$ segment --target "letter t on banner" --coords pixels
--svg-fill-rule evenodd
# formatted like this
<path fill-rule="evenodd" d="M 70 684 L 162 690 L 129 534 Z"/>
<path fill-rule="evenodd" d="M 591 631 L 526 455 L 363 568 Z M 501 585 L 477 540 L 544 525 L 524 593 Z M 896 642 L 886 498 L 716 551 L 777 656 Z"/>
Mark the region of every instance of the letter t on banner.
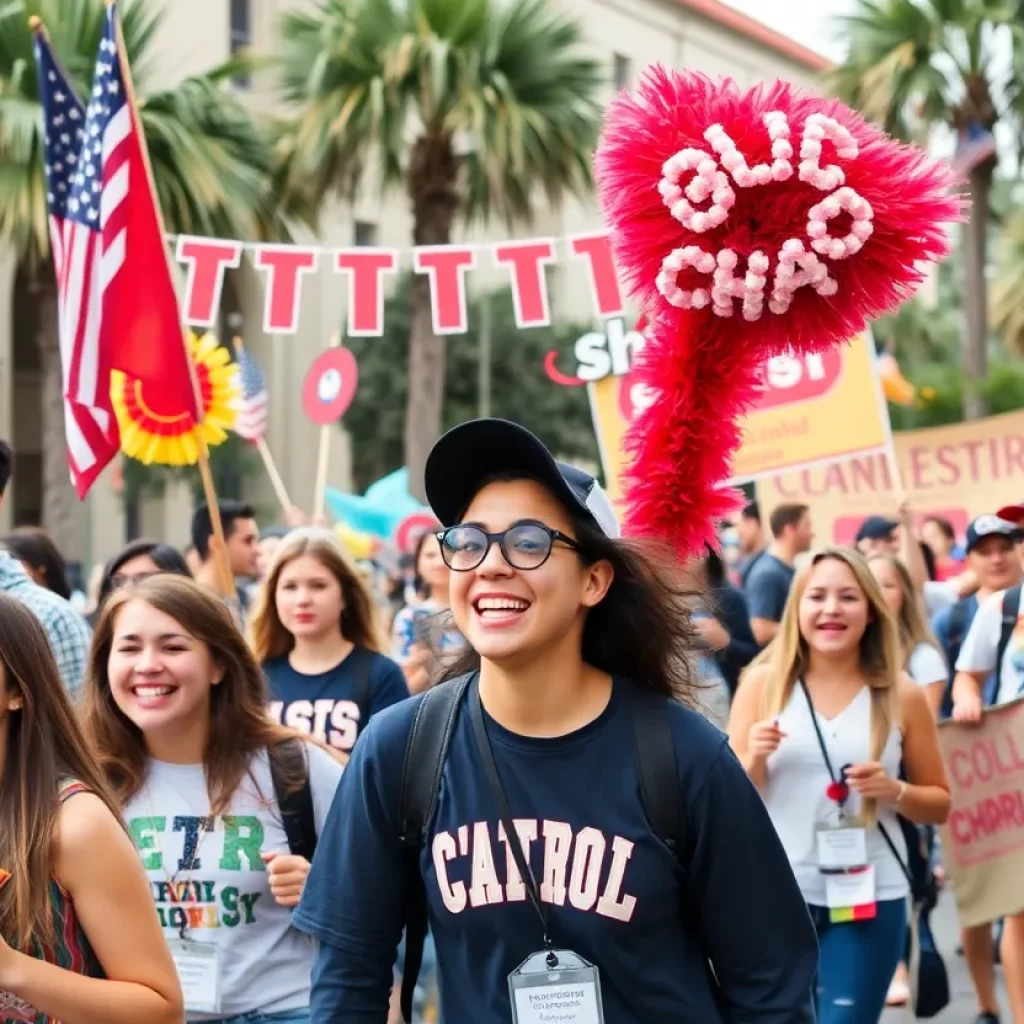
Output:
<path fill-rule="evenodd" d="M 418 273 L 428 273 L 430 280 L 433 331 L 435 335 L 462 334 L 468 332 L 467 298 L 465 280 L 465 270 L 476 268 L 476 254 L 470 247 L 442 246 L 422 246 L 414 249 L 414 270 Z"/>
<path fill-rule="evenodd" d="M 258 269 L 268 271 L 263 327 L 266 334 L 297 334 L 302 283 L 304 276 L 316 270 L 319 258 L 319 250 L 288 245 L 262 245 L 257 250 L 253 265 Z"/>
<path fill-rule="evenodd" d="M 384 288 L 382 278 L 385 273 L 394 274 L 398 263 L 398 250 L 372 247 L 357 247 L 339 250 L 335 255 L 335 268 L 348 274 L 347 331 L 348 336 L 382 336 L 384 328 Z"/>
<path fill-rule="evenodd" d="M 622 298 L 618 283 L 617 271 L 608 234 L 600 234 L 575 236 L 569 240 L 573 255 L 585 257 L 589 265 L 591 287 L 597 314 L 603 318 L 618 317 L 624 314 Z"/>
<path fill-rule="evenodd" d="M 512 270 L 512 288 L 516 323 L 520 329 L 549 326 L 551 322 L 550 308 L 545 267 L 555 262 L 555 244 L 553 239 L 535 239 L 503 243 L 494 247 L 495 262 L 501 265 L 510 265 Z"/>
<path fill-rule="evenodd" d="M 220 300 L 226 268 L 239 268 L 244 244 L 240 242 L 184 236 L 179 236 L 175 259 L 189 264 L 185 295 L 184 312 L 184 322 L 197 326 L 209 328 L 215 325 L 220 306 Z"/>

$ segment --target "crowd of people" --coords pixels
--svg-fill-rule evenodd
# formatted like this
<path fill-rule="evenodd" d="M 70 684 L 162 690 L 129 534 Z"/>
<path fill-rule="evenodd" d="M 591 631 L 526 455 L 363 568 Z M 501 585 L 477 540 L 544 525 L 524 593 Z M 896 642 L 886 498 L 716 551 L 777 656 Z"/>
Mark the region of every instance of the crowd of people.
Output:
<path fill-rule="evenodd" d="M 434 446 L 424 483 L 437 523 L 395 572 L 355 562 L 333 530 L 300 522 L 262 528 L 252 506 L 222 501 L 223 548 L 205 506 L 196 510 L 187 552 L 158 541 L 134 540 L 95 574 L 85 602 L 74 605 L 59 552 L 41 529 L 21 527 L 0 540 L 0 1023 L 130 1024 L 190 1021 L 355 1024 L 523 1022 L 877 1024 L 886 1005 L 907 1004 L 909 911 L 921 872 L 942 883 L 942 853 L 935 832 L 951 809 L 937 722 L 979 722 L 984 708 L 1016 699 L 1024 678 L 1024 630 L 1017 627 L 1024 563 L 1024 505 L 997 509 L 972 521 L 962 542 L 945 519 L 867 517 L 851 547 L 815 547 L 809 508 L 783 504 L 764 519 L 755 503 L 720 530 L 720 548 L 685 566 L 657 545 L 622 538 L 613 506 L 593 476 L 559 462 L 523 427 L 490 418 L 457 426 Z M 995 969 L 1001 958 L 1013 1021 L 1024 1022 L 1024 915 L 963 931 L 963 952 L 978 996 L 978 1024 L 999 1024 Z M 12 451 L 0 441 L 0 502 L 13 470 Z M 229 564 L 236 586 L 227 589 L 217 562 Z"/>

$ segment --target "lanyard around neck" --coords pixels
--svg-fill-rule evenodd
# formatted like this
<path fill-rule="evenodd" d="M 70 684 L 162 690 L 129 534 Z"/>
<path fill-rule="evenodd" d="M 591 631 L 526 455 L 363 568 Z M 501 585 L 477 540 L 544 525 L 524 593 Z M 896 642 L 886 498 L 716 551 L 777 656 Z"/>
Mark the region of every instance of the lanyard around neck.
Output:
<path fill-rule="evenodd" d="M 500 821 L 504 829 L 507 842 L 531 902 L 541 921 L 544 945 L 548 952 L 549 967 L 558 965 L 549 933 L 549 919 L 547 909 L 541 898 L 536 880 L 525 854 L 517 831 L 514 825 L 487 733 L 479 691 L 479 676 L 471 684 L 468 696 L 468 709 L 474 731 L 477 747 L 492 794 L 498 807 Z"/>
<path fill-rule="evenodd" d="M 802 678 L 799 682 L 804 695 L 821 752 L 831 781 L 835 783 L 841 783 L 844 779 L 836 777 L 814 706 L 805 682 Z"/>

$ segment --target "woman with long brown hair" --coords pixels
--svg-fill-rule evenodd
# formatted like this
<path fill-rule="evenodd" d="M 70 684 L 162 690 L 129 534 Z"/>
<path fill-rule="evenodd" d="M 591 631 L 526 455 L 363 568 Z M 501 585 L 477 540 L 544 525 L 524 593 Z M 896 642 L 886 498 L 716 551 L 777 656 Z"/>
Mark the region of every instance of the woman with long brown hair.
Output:
<path fill-rule="evenodd" d="M 293 530 L 280 542 L 250 621 L 251 645 L 267 679 L 271 697 L 271 715 L 275 721 L 305 733 L 346 756 L 372 715 L 410 695 L 398 665 L 383 655 L 377 607 L 364 580 L 334 533 L 325 528 L 310 527 Z"/>
<path fill-rule="evenodd" d="M 272 723 L 266 716 L 267 693 L 258 665 L 224 605 L 189 579 L 159 574 L 110 596 L 97 627 L 86 692 L 86 723 L 101 766 L 114 789 L 149 878 L 156 908 L 182 977 L 188 1019 L 229 1021 L 258 1019 L 289 1024 L 309 1024 L 309 979 L 315 944 L 291 927 L 291 910 L 301 894 L 315 842 L 342 771 L 340 763 L 324 749 Z"/>
<path fill-rule="evenodd" d="M 0 1021 L 42 1023 L 62 1020 L 79 1024 L 179 1024 L 183 1005 L 175 969 L 154 916 L 147 881 L 121 821 L 116 802 L 90 754 L 70 706 L 44 632 L 30 611 L 13 599 L 0 594 Z"/>
<path fill-rule="evenodd" d="M 730 743 L 761 792 L 817 926 L 821 951 L 817 993 L 818 1024 L 877 1024 L 904 944 L 908 885 L 907 849 L 897 815 L 919 824 L 942 823 L 949 813 L 950 799 L 935 723 L 921 689 L 903 672 L 904 657 L 897 624 L 864 558 L 852 549 L 831 548 L 816 553 L 795 579 L 777 636 L 763 661 L 747 671 L 735 698 L 730 723 Z M 899 779 L 902 763 L 907 781 Z"/>

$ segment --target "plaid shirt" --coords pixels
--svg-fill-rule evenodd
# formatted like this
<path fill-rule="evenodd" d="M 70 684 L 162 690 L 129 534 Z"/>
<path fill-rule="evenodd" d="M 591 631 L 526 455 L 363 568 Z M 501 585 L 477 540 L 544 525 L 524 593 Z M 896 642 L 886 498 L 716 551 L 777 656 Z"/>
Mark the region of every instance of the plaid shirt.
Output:
<path fill-rule="evenodd" d="M 62 597 L 34 583 L 27 574 L 19 561 L 5 551 L 0 551 L 0 590 L 25 605 L 39 620 L 47 636 L 63 681 L 72 697 L 76 697 L 83 683 L 91 639 L 91 631 L 83 618 Z"/>

